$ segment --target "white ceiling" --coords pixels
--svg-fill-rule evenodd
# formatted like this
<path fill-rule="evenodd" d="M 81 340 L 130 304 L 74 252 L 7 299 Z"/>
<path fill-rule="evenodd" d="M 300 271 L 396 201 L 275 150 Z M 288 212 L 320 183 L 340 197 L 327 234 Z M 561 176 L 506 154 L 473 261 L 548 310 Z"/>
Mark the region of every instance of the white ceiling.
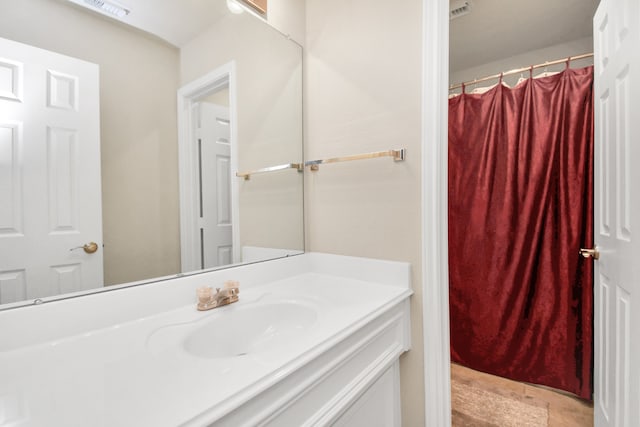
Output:
<path fill-rule="evenodd" d="M 131 11 L 129 15 L 119 18 L 107 13 L 98 12 L 102 14 L 153 34 L 174 45 L 180 47 L 199 34 L 222 16 L 229 13 L 225 0 L 116 0 L 116 3 L 123 5 Z M 97 10 L 88 5 L 82 0 L 66 0 L 94 11 Z"/>
<path fill-rule="evenodd" d="M 529 51 L 590 36 L 592 32 L 592 17 L 600 0 L 473 0 L 473 9 L 469 14 L 450 21 L 450 68 L 452 72 L 469 68 Z M 182 46 L 228 12 L 225 0 L 115 0 L 131 9 L 129 16 L 116 19 L 153 34 L 178 47 Z M 66 0 L 93 9 L 81 0 Z"/>
<path fill-rule="evenodd" d="M 472 0 L 473 8 L 470 14 L 459 17 L 450 22 L 450 68 L 452 72 L 462 70 L 529 51 L 586 37 L 592 36 L 592 18 L 600 0 Z"/>

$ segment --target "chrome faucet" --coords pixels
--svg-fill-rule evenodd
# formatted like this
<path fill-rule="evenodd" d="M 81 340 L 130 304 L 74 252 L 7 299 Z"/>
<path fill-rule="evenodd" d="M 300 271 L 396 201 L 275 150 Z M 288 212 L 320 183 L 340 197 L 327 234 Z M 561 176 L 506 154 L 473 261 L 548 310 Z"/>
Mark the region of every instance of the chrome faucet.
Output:
<path fill-rule="evenodd" d="M 196 292 L 198 300 L 197 310 L 204 311 L 236 302 L 239 300 L 239 282 L 235 281 L 226 281 L 224 284 L 222 289 L 216 288 L 215 294 L 211 287 L 203 287 L 197 288 Z"/>

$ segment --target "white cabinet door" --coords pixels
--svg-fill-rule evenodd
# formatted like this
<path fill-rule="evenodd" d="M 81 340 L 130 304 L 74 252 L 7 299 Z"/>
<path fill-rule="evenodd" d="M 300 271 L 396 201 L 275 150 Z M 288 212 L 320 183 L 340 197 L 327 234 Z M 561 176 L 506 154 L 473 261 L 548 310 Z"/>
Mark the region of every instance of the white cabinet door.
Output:
<path fill-rule="evenodd" d="M 379 378 L 371 386 L 331 427 L 401 427 L 401 421 L 399 367 L 399 361 L 397 361 Z"/>
<path fill-rule="evenodd" d="M 637 116 L 640 109 L 640 10 L 638 0 L 602 0 L 594 19 L 595 86 L 594 95 L 595 117 L 595 215 L 594 228 L 596 244 L 600 251 L 600 259 L 595 262 L 594 287 L 594 351 L 594 417 L 596 426 L 640 426 L 639 384 L 640 376 L 640 335 L 636 329 L 640 323 L 638 305 L 640 301 L 640 240 L 635 235 L 640 217 L 640 166 L 640 121 Z"/>
<path fill-rule="evenodd" d="M 99 287 L 103 284 L 99 118 L 99 81 L 97 65 L 5 39 L 0 39 L 0 201 L 0 304 Z M 98 247 L 97 253 L 89 254 L 82 249 L 70 250 L 94 241 Z"/>

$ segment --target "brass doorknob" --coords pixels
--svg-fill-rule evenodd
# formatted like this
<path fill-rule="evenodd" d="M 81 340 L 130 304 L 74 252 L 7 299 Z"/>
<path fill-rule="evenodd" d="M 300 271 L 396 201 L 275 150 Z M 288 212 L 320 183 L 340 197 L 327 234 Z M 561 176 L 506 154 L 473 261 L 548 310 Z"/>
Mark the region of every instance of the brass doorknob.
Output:
<path fill-rule="evenodd" d="M 595 247 L 591 249 L 581 248 L 579 252 L 584 258 L 592 258 L 596 260 L 598 260 L 600 254 L 596 247 Z"/>
<path fill-rule="evenodd" d="M 98 244 L 94 242 L 90 242 L 86 244 L 85 245 L 69 249 L 71 251 L 79 249 L 83 249 L 86 253 L 91 254 L 95 253 L 98 249 Z"/>

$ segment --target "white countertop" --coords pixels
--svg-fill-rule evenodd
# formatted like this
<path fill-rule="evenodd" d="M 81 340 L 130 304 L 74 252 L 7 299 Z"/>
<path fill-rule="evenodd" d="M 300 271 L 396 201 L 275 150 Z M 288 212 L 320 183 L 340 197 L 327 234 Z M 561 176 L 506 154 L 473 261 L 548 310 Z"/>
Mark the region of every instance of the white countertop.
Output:
<path fill-rule="evenodd" d="M 69 332 L 40 337 L 36 340 L 20 339 L 5 333 L 9 342 L 20 342 L 0 349 L 0 426 L 174 426 L 188 424 L 191 419 L 204 413 L 213 419 L 221 417 L 289 374 L 411 294 L 408 282 L 408 265 L 401 264 L 399 284 L 380 283 L 354 278 L 358 273 L 338 275 L 324 268 L 293 268 L 291 276 L 244 288 L 241 282 L 240 302 L 205 312 L 196 312 L 195 301 L 155 313 L 148 310 L 144 317 L 129 317 L 113 323 L 98 321 L 103 327 L 81 329 L 82 324 L 95 322 L 87 312 L 68 310 L 66 324 Z M 259 352 L 236 357 L 206 358 L 188 353 L 182 344 L 183 331 L 191 331 L 210 321 L 251 305 L 291 301 L 312 307 L 317 314 L 314 322 L 300 335 Z M 0 328 L 21 328 L 16 324 L 9 325 L 6 321 L 19 321 L 25 313 L 11 317 L 11 311 L 0 315 Z M 112 305 L 97 311 L 96 316 L 103 317 L 120 308 Z M 37 322 L 35 310 L 30 318 L 30 327 Z M 189 283 L 183 291 L 193 293 L 194 284 Z M 151 286 L 143 292 L 153 292 Z M 333 260 L 331 255 L 322 262 Z"/>

